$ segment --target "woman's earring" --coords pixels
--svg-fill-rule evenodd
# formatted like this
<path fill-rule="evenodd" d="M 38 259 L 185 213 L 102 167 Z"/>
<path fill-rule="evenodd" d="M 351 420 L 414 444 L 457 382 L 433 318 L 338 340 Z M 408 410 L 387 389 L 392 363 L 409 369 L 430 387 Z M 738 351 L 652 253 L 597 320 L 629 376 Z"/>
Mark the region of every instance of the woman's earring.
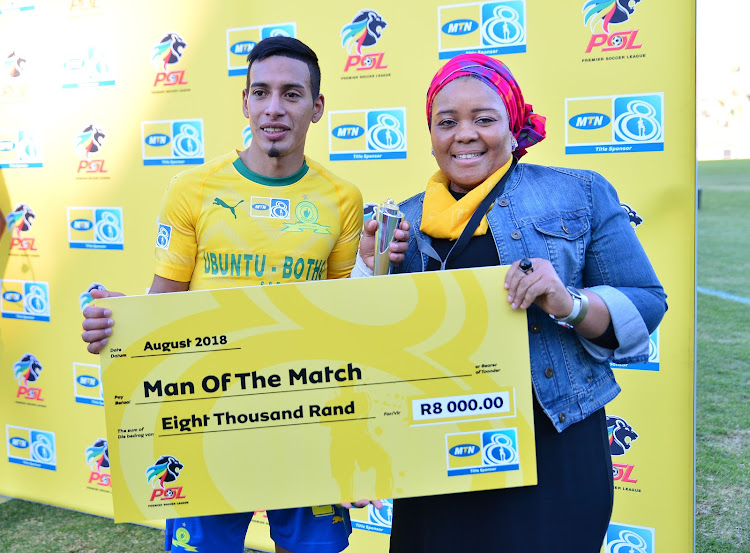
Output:
<path fill-rule="evenodd" d="M 435 153 L 434 155 L 434 149 L 431 149 L 431 154 L 434 158 Z"/>
<path fill-rule="evenodd" d="M 512 135 L 511 140 L 512 151 L 514 151 L 518 148 L 518 144 L 517 139 L 513 136 Z"/>

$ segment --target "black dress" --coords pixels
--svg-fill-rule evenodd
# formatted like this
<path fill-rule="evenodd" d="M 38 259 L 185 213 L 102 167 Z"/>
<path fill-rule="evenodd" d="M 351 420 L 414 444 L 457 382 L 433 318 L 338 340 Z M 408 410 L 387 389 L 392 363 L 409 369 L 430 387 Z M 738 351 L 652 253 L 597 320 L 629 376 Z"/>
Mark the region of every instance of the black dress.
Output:
<path fill-rule="evenodd" d="M 390 553 L 599 553 L 609 523 L 613 502 L 613 475 L 605 413 L 603 408 L 559 434 L 534 398 L 534 421 L 537 458 L 538 485 L 515 488 L 401 499 L 395 500 L 390 545 Z M 470 240 L 465 250 L 447 263 L 447 269 L 495 265 L 500 263 L 490 231 L 486 235 Z M 447 240 L 432 240 L 432 246 L 443 259 L 453 243 Z M 439 269 L 439 262 L 431 260 L 426 270 Z"/>

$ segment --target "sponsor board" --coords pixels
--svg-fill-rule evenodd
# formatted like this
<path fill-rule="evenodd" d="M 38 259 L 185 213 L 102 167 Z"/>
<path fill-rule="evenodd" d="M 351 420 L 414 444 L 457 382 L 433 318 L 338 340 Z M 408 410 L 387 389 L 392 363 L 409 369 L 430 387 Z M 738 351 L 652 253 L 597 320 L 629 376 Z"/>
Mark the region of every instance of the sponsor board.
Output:
<path fill-rule="evenodd" d="M 565 154 L 598 154 L 663 151 L 665 139 L 664 106 L 664 93 L 653 93 L 603 96 L 565 99 Z"/>
<path fill-rule="evenodd" d="M 334 111 L 329 112 L 329 157 L 330 161 L 356 160 L 406 159 L 407 155 L 406 116 L 406 107 Z"/>
<path fill-rule="evenodd" d="M 503 55 L 526 52 L 526 0 L 508 0 L 497 2 L 479 2 L 438 6 L 438 50 L 440 59 L 448 59 L 463 53 L 482 53 L 490 56 Z"/>
<path fill-rule="evenodd" d="M 261 40 L 265 38 L 279 36 L 286 36 L 297 38 L 296 22 L 288 22 L 226 29 L 226 48 L 228 76 L 246 76 L 248 67 L 247 57 L 254 46 Z"/>

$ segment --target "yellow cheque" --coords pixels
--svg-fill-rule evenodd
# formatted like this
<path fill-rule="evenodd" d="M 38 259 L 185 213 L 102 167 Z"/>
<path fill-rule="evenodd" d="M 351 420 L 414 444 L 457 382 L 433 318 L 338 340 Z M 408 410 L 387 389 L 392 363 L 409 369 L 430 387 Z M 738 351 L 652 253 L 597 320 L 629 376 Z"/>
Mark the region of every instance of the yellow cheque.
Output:
<path fill-rule="evenodd" d="M 115 520 L 123 522 L 336 503 L 361 498 L 393 498 L 537 484 L 526 315 L 509 307 L 502 284 L 507 267 L 489 268 L 118 298 L 96 301 L 110 308 L 118 325 L 106 349 L 101 353 Z"/>

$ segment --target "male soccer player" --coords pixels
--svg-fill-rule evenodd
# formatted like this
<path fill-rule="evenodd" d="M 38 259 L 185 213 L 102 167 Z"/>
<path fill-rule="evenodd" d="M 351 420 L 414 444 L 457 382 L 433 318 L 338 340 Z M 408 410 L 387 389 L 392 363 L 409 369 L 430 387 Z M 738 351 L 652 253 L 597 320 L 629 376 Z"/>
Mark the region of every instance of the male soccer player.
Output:
<path fill-rule="evenodd" d="M 249 147 L 241 152 L 234 150 L 193 169 L 185 170 L 172 179 L 166 191 L 159 218 L 159 232 L 155 249 L 156 267 L 150 294 L 348 277 L 355 261 L 363 219 L 362 196 L 355 186 L 338 178 L 303 154 L 309 124 L 319 122 L 324 112 L 324 98 L 320 93 L 320 71 L 315 53 L 300 41 L 286 36 L 261 40 L 248 55 L 247 87 L 242 93 L 242 106 L 253 133 Z M 337 553 L 347 547 L 351 526 L 347 510 L 338 505 L 268 511 L 268 518 L 277 553 Z M 173 552 L 241 553 L 252 512 L 168 520 L 164 548 Z M 112 331 L 111 311 L 91 305 L 84 310 L 83 338 L 92 354 L 101 351 Z M 392 260 L 401 261 L 405 243 L 392 246 Z M 95 290 L 91 292 L 93 299 L 114 296 L 120 293 Z M 367 233 L 368 245 L 373 250 L 372 232 Z M 398 238 L 408 237 L 408 233 L 399 230 Z"/>

